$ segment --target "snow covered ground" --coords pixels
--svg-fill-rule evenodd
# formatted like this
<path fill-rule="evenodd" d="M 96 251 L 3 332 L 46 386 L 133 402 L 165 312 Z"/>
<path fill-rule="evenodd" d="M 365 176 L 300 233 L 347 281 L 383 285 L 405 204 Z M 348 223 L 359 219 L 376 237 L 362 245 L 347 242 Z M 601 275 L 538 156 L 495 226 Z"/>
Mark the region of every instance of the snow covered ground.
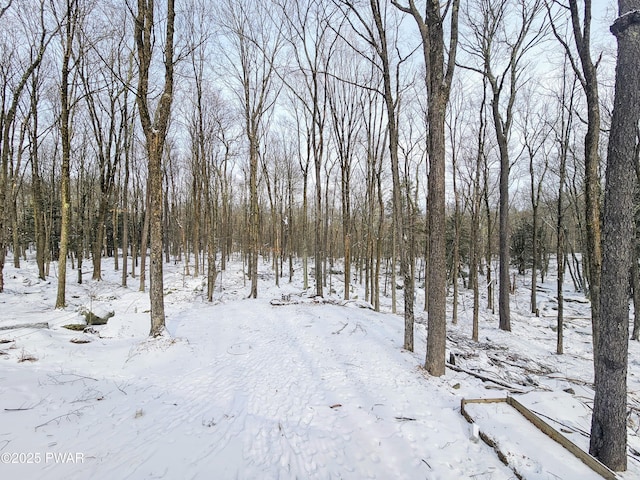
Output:
<path fill-rule="evenodd" d="M 519 276 L 513 303 L 512 333 L 499 332 L 495 315 L 482 311 L 480 343 L 471 342 L 471 293 L 462 289 L 459 325 L 449 325 L 449 346 L 459 368 L 493 378 L 510 388 L 450 369 L 443 378 L 431 378 L 421 367 L 424 360 L 426 331 L 424 323 L 416 324 L 416 353 L 402 350 L 403 317 L 389 313 L 390 301 L 385 298 L 383 314 L 367 309 L 362 301 L 341 302 L 340 277 L 331 277 L 336 293 L 318 302 L 296 282 L 276 287 L 269 265 L 263 264 L 258 300 L 248 300 L 240 263 L 234 262 L 221 274 L 213 305 L 203 299 L 204 280 L 183 275 L 183 265 L 166 265 L 165 283 L 168 336 L 149 340 L 149 296 L 138 291 L 138 279 L 129 279 L 130 288 L 123 288 L 110 260 L 103 261 L 105 281 L 76 284 L 69 273 L 66 310 L 53 310 L 57 280 L 39 281 L 32 261 L 16 271 L 7 261 L 5 293 L 0 294 L 0 446 L 0 478 L 41 479 L 407 479 L 513 479 L 517 473 L 526 479 L 599 478 L 564 450 L 503 406 L 473 406 L 479 429 L 491 436 L 510 463 L 505 467 L 494 450 L 481 441 L 459 411 L 461 398 L 495 398 L 512 394 L 579 446 L 587 449 L 592 400 L 589 304 L 567 284 L 565 355 L 555 355 L 554 283 L 541 284 L 539 296 L 540 318 L 529 315 L 529 280 Z M 640 383 L 636 370 L 640 360 L 640 344 L 630 343 L 629 398 L 629 471 L 619 478 L 640 478 Z M 83 323 L 82 309 L 115 313 L 105 326 L 94 326 L 90 332 L 67 330 L 63 325 Z M 285 305 L 272 305 L 271 299 L 291 298 Z M 363 296 L 361 286 L 353 284 L 354 296 Z M 24 326 L 46 322 L 48 329 Z"/>

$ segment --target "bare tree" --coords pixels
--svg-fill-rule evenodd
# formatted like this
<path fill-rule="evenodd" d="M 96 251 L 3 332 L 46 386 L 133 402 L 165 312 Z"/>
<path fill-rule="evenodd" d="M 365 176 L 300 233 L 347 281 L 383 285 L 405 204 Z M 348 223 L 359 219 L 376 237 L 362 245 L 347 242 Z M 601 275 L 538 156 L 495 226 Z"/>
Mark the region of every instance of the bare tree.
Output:
<path fill-rule="evenodd" d="M 34 221 L 34 229 L 36 249 L 36 261 L 38 269 L 38 276 L 41 280 L 45 280 L 45 258 L 46 242 L 43 189 L 43 181 L 40 163 L 39 148 L 40 141 L 39 136 L 39 104 L 41 84 L 41 80 L 38 67 L 34 72 L 31 79 L 30 103 L 31 113 L 31 121 L 29 125 L 29 154 L 31 161 L 32 197 L 32 201 Z"/>
<path fill-rule="evenodd" d="M 405 213 L 405 196 L 403 195 L 399 164 L 399 135 L 398 116 L 400 89 L 399 78 L 400 66 L 406 58 L 394 56 L 394 31 L 389 23 L 386 7 L 377 0 L 370 0 L 369 5 L 370 9 L 366 13 L 348 0 L 335 0 L 342 7 L 350 25 L 358 38 L 366 45 L 368 49 L 362 49 L 350 42 L 357 52 L 372 63 L 382 76 L 382 91 L 375 89 L 384 100 L 387 118 L 387 130 L 393 189 L 393 214 L 395 230 L 394 243 L 396 235 L 401 243 L 398 253 L 400 264 L 400 273 L 404 281 L 404 348 L 413 352 L 414 344 L 414 280 L 411 275 L 412 270 L 409 259 L 409 235 Z M 355 21 L 350 15 L 354 15 Z"/>
<path fill-rule="evenodd" d="M 323 238 L 323 215 L 321 174 L 325 156 L 327 108 L 328 104 L 327 77 L 328 65 L 336 38 L 332 29 L 332 13 L 327 10 L 326 2 L 322 0 L 276 2 L 281 10 L 279 16 L 282 20 L 283 37 L 288 44 L 291 55 L 294 59 L 294 72 L 286 72 L 299 79 L 297 83 L 287 81 L 287 75 L 278 74 L 303 107 L 307 122 L 306 141 L 313 159 L 315 182 L 315 194 L 314 251 L 316 296 L 323 296 L 323 265 L 326 254 Z"/>
<path fill-rule="evenodd" d="M 525 151 L 529 161 L 529 174 L 530 198 L 532 213 L 532 228 L 531 237 L 532 252 L 530 309 L 532 313 L 538 315 L 537 298 L 537 280 L 539 264 L 539 257 L 540 205 L 545 178 L 549 168 L 548 154 L 545 150 L 545 144 L 549 133 L 549 122 L 545 115 L 549 107 L 537 97 L 533 91 L 529 90 L 525 94 L 523 107 L 521 111 L 522 119 L 522 139 Z"/>
<path fill-rule="evenodd" d="M 136 259 L 133 253 L 133 242 L 129 241 L 130 221 L 129 189 L 130 187 L 131 161 L 134 136 L 133 134 L 135 117 L 134 105 L 129 105 L 129 89 L 124 90 L 121 112 L 123 127 L 122 135 L 123 139 L 122 154 L 124 158 L 124 165 L 121 164 L 121 168 L 124 168 L 124 175 L 121 198 L 122 220 L 122 253 L 123 257 L 122 264 L 122 286 L 127 287 L 129 247 L 131 245 L 132 268 L 134 268 Z M 130 68 L 127 74 L 127 78 L 132 82 L 132 75 L 133 59 L 130 60 Z"/>
<path fill-rule="evenodd" d="M 173 99 L 174 78 L 174 33 L 175 15 L 174 0 L 167 0 L 164 46 L 164 86 L 154 113 L 150 104 L 149 75 L 153 57 L 155 14 L 154 0 L 138 0 L 134 34 L 137 48 L 138 71 L 137 100 L 140 122 L 145 136 L 148 161 L 149 218 L 151 247 L 150 258 L 150 282 L 151 324 L 150 335 L 155 337 L 163 334 L 165 323 L 163 281 L 163 200 L 162 159 Z M 147 252 L 141 252 L 143 256 Z"/>
<path fill-rule="evenodd" d="M 249 271 L 251 282 L 249 298 L 257 298 L 258 290 L 259 224 L 258 174 L 260 143 L 264 134 L 265 116 L 272 110 L 279 91 L 274 83 L 276 59 L 282 44 L 282 36 L 263 21 L 268 17 L 265 4 L 258 2 L 235 2 L 227 1 L 220 13 L 223 28 L 233 48 L 225 53 L 235 83 L 232 87 L 240 103 L 244 117 L 245 133 L 248 145 L 249 170 Z"/>
<path fill-rule="evenodd" d="M 558 187 L 556 231 L 557 239 L 556 257 L 557 265 L 557 299 L 558 303 L 557 318 L 557 335 L 556 354 L 564 354 L 564 337 L 563 333 L 564 323 L 564 286 L 566 254 L 565 215 L 565 196 L 567 160 L 569 153 L 569 143 L 571 139 L 571 131 L 573 126 L 575 83 L 575 74 L 573 82 L 569 82 L 565 74 L 562 78 L 562 87 L 558 103 L 559 110 L 558 114 L 559 120 L 555 122 L 555 141 L 558 154 L 558 174 L 559 182 Z"/>
<path fill-rule="evenodd" d="M 58 287 L 55 308 L 63 308 L 66 304 L 66 269 L 69 240 L 71 217 L 70 174 L 71 140 L 72 132 L 71 125 L 72 121 L 71 117 L 72 101 L 70 97 L 70 91 L 73 87 L 70 80 L 72 55 L 74 55 L 74 43 L 80 24 L 80 9 L 79 0 L 66 0 L 63 17 L 60 21 L 61 27 L 61 41 L 63 50 L 61 72 L 60 99 L 60 135 L 62 155 L 60 191 L 62 208 L 59 252 L 58 263 Z"/>
<path fill-rule="evenodd" d="M 475 11 L 468 10 L 471 33 L 465 48 L 480 66 L 468 66 L 464 67 L 480 73 L 486 78 L 491 92 L 491 107 L 495 132 L 500 154 L 500 179 L 499 248 L 500 261 L 499 280 L 499 319 L 500 329 L 510 331 L 510 290 L 509 180 L 512 159 L 510 154 L 509 141 L 514 118 L 514 109 L 519 85 L 522 81 L 522 70 L 526 54 L 538 43 L 544 33 L 544 29 L 539 29 L 535 24 L 543 5 L 542 0 L 512 2 L 511 0 L 483 0 L 475 4 Z M 506 30 L 502 27 L 507 20 L 513 20 L 515 36 L 506 38 Z M 514 13 L 510 15 L 511 7 L 515 6 Z M 506 59 L 505 63 L 499 63 L 501 59 Z"/>
<path fill-rule="evenodd" d="M 551 25 L 555 35 L 564 48 L 569 58 L 574 71 L 585 93 L 587 105 L 587 129 L 584 141 L 584 168 L 585 176 L 584 181 L 587 259 L 586 265 L 591 303 L 594 358 L 595 359 L 598 346 L 598 324 L 600 317 L 600 296 L 602 263 L 601 214 L 600 208 L 601 194 L 599 167 L 600 110 L 597 71 L 599 61 L 593 62 L 591 51 L 591 36 L 592 0 L 584 0 L 581 19 L 578 0 L 568 0 L 568 6 L 559 0 L 547 1 L 548 17 L 553 17 L 550 5 L 555 4 L 569 10 L 571 27 L 575 44 L 579 59 L 576 58 L 568 42 L 556 27 L 557 19 L 551 19 Z"/>
<path fill-rule="evenodd" d="M 124 42 L 124 31 L 119 24 L 117 33 L 110 24 L 106 26 L 92 23 L 91 30 L 107 30 L 102 36 L 106 39 L 93 45 L 91 50 L 82 53 L 78 60 L 83 91 L 83 95 L 87 108 L 91 130 L 94 137 L 93 143 L 98 164 L 99 188 L 100 195 L 97 204 L 97 210 L 93 216 L 91 247 L 93 269 L 92 280 L 102 280 L 101 261 L 105 233 L 105 225 L 109 208 L 118 213 L 113 201 L 116 178 L 125 140 L 125 127 L 130 120 L 122 115 L 124 94 L 130 89 L 131 75 L 127 76 L 127 69 L 131 70 L 128 59 L 130 53 Z M 90 40 L 85 38 L 84 43 L 89 46 Z"/>
<path fill-rule="evenodd" d="M 334 60 L 333 71 L 340 72 L 338 76 L 351 81 L 342 81 L 330 78 L 327 97 L 331 114 L 333 137 L 340 165 L 340 182 L 342 217 L 342 231 L 344 254 L 344 282 L 345 286 L 344 299 L 348 300 L 350 296 L 350 288 L 352 277 L 351 269 L 352 265 L 352 238 L 353 234 L 352 215 L 351 187 L 354 164 L 357 151 L 357 143 L 362 125 L 362 112 L 360 107 L 365 91 L 357 86 L 359 72 L 353 57 L 343 52 L 342 57 L 335 55 L 339 59 Z"/>
<path fill-rule="evenodd" d="M 0 116 L 1 120 L 0 161 L 0 207 L 2 211 L 0 215 L 0 293 L 4 291 L 4 277 L 3 272 L 8 242 L 8 221 L 7 214 L 9 210 L 6 205 L 9 186 L 9 161 L 12 150 L 11 141 L 11 135 L 14 125 L 21 96 L 30 78 L 42 61 L 43 56 L 51 37 L 45 28 L 44 15 L 44 0 L 40 0 L 39 8 L 40 32 L 37 34 L 28 59 L 18 59 L 18 82 L 10 87 L 9 99 L 5 99 L 5 92 L 8 85 L 6 81 L 7 69 L 11 69 L 12 65 L 6 65 L 2 67 L 5 78 L 3 93 L 3 110 Z M 0 10 L 0 18 L 5 15 L 13 2 L 9 2 L 7 6 Z"/>
<path fill-rule="evenodd" d="M 472 340 L 479 341 L 479 284 L 478 280 L 481 254 L 480 232 L 482 201 L 485 196 L 483 192 L 488 189 L 486 182 L 482 183 L 486 169 L 486 153 L 485 149 L 487 129 L 487 89 L 482 88 L 482 97 L 478 114 L 477 141 L 475 154 L 472 158 L 472 163 L 467 168 L 470 186 L 469 198 L 468 203 L 471 215 L 470 261 L 469 268 L 469 282 L 473 292 Z M 488 273 L 491 265 L 487 265 Z M 490 275 L 488 279 L 490 284 Z M 488 294 L 491 295 L 491 289 Z"/>
<path fill-rule="evenodd" d="M 451 150 L 450 159 L 451 157 L 452 176 L 454 205 L 453 222 L 453 242 L 450 280 L 453 286 L 453 297 L 452 324 L 458 324 L 459 283 L 460 273 L 460 248 L 462 221 L 462 210 L 461 199 L 462 195 L 460 183 L 460 173 L 462 169 L 462 154 L 464 145 L 462 140 L 466 135 L 463 124 L 464 120 L 464 113 L 462 105 L 462 89 L 456 89 L 460 94 L 455 97 L 449 109 L 449 114 L 446 123 Z"/>
<path fill-rule="evenodd" d="M 413 16 L 421 34 L 426 73 L 425 77 L 428 99 L 428 131 L 429 177 L 428 181 L 429 229 L 429 287 L 427 352 L 425 366 L 431 375 L 439 376 L 445 374 L 446 318 L 446 226 L 445 203 L 445 129 L 446 109 L 449 98 L 455 63 L 458 40 L 458 22 L 459 0 L 448 0 L 443 7 L 439 0 L 427 0 L 423 16 L 413 0 L 409 0 L 408 8 L 395 1 L 391 2 L 397 7 Z M 449 42 L 445 42 L 444 31 L 445 19 L 451 9 L 450 33 Z M 445 49 L 449 56 L 445 62 Z"/>

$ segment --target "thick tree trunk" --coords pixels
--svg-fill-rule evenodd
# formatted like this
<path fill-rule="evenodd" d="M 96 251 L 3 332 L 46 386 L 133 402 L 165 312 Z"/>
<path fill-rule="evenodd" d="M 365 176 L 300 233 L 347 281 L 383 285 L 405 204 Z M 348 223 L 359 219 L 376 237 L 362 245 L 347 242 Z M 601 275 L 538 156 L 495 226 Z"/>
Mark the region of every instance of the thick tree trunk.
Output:
<path fill-rule="evenodd" d="M 640 68 L 640 0 L 618 0 L 620 16 L 611 28 L 618 41 L 618 47 L 614 105 L 608 149 L 604 209 L 602 284 L 600 303 L 601 320 L 598 326 L 599 340 L 595 362 L 595 394 L 591 429 L 590 452 L 613 470 L 622 471 L 627 469 L 627 385 L 629 313 L 628 304 L 629 267 L 631 262 L 635 236 L 633 212 L 633 200 L 635 181 L 633 174 L 638 122 L 640 118 L 640 77 L 637 73 Z"/>
<path fill-rule="evenodd" d="M 599 170 L 599 144 L 600 120 L 597 81 L 595 77 L 595 68 L 593 66 L 593 77 L 589 82 L 586 90 L 588 114 L 587 119 L 587 132 L 585 138 L 585 195 L 587 252 L 589 296 L 591 301 L 593 344 L 594 352 L 597 352 L 599 343 L 600 302 L 602 261 L 601 218 L 600 204 L 601 200 L 601 192 Z"/>
<path fill-rule="evenodd" d="M 429 282 L 428 324 L 427 349 L 425 367 L 430 374 L 437 377 L 445 374 L 446 324 L 446 224 L 445 201 L 445 137 L 444 133 L 446 98 L 429 98 L 429 152 L 430 166 L 428 182 L 429 202 Z M 432 68 L 438 68 L 435 64 Z"/>
<path fill-rule="evenodd" d="M 637 253 L 638 245 L 638 239 L 636 238 L 631 270 L 633 294 L 634 315 L 633 330 L 631 339 L 636 341 L 640 340 L 640 269 L 638 266 L 638 257 Z"/>
<path fill-rule="evenodd" d="M 499 270 L 499 293 L 498 297 L 499 329 L 507 331 L 511 331 L 510 316 L 510 249 L 509 212 L 509 184 L 510 162 L 507 139 L 499 109 L 500 96 L 494 92 L 492 103 L 493 115 L 500 154 L 500 171 L 499 190 L 500 194 L 499 205 L 499 255 L 500 259 Z"/>
<path fill-rule="evenodd" d="M 156 112 L 152 115 L 149 109 L 148 99 L 149 89 L 149 72 L 153 53 L 152 44 L 154 17 L 153 1 L 138 0 L 138 10 L 136 18 L 134 35 L 136 43 L 139 66 L 137 101 L 141 125 L 145 135 L 148 160 L 148 178 L 149 206 L 147 212 L 149 224 L 151 248 L 150 255 L 150 284 L 151 322 L 150 335 L 155 337 L 163 334 L 165 325 L 163 274 L 163 177 L 162 161 L 164 146 L 173 99 L 174 25 L 175 17 L 174 0 L 167 0 L 167 17 L 165 34 L 164 59 L 165 74 L 163 92 L 158 103 Z M 142 281 L 140 286 L 144 288 Z"/>
<path fill-rule="evenodd" d="M 148 150 L 149 157 L 148 162 L 150 197 L 149 217 L 150 241 L 150 262 L 149 275 L 150 285 L 151 321 L 150 336 L 160 336 L 163 332 L 165 323 L 163 277 L 163 216 L 162 147 L 156 134 L 152 134 L 151 146 Z"/>

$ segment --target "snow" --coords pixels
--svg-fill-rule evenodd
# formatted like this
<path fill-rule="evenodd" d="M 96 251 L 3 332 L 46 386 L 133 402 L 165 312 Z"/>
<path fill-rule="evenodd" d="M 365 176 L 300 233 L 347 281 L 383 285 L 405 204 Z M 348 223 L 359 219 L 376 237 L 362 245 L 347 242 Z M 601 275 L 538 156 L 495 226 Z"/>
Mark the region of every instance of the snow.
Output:
<path fill-rule="evenodd" d="M 478 436 L 478 430 L 494 436 L 516 470 L 528 479 L 598 478 L 559 445 L 544 436 L 505 405 L 474 405 L 478 425 L 472 426 L 460 415 L 460 399 L 504 397 L 510 389 L 449 369 L 443 378 L 431 378 L 423 369 L 426 333 L 424 323 L 415 324 L 416 353 L 402 350 L 403 318 L 390 313 L 390 299 L 383 299 L 384 313 L 374 312 L 355 282 L 351 301 L 341 301 L 341 278 L 331 277 L 336 292 L 322 300 L 303 290 L 298 278 L 290 285 L 285 278 L 277 288 L 268 264 L 261 263 L 259 299 L 249 300 L 240 262 L 232 261 L 220 276 L 212 304 L 204 299 L 205 280 L 184 275 L 183 265 L 165 265 L 165 303 L 168 335 L 149 340 L 149 295 L 138 291 L 138 280 L 129 278 L 129 288 L 121 287 L 110 260 L 103 261 L 103 281 L 75 284 L 75 272 L 69 274 L 66 309 L 54 311 L 56 280 L 38 281 L 34 261 L 24 262 L 21 269 L 5 266 L 6 288 L 0 302 L 0 367 L 0 478 L 46 479 L 209 479 L 330 479 L 512 479 L 516 476 Z M 480 343 L 470 341 L 471 293 L 461 288 L 459 325 L 448 325 L 449 347 L 459 367 L 506 383 L 527 395 L 510 394 L 586 450 L 593 393 L 588 303 L 568 286 L 566 291 L 578 300 L 566 304 L 565 356 L 555 355 L 553 283 L 540 285 L 540 318 L 528 314 L 527 280 L 520 276 L 513 300 L 512 333 L 498 331 L 496 317 L 482 309 Z M 630 342 L 629 435 L 630 450 L 629 471 L 619 476 L 624 479 L 640 478 L 639 435 L 640 382 L 634 372 L 640 358 L 638 342 Z M 104 326 L 92 326 L 87 332 L 67 330 L 63 325 L 84 323 L 83 310 L 116 313 Z M 46 321 L 50 328 L 29 327 Z"/>

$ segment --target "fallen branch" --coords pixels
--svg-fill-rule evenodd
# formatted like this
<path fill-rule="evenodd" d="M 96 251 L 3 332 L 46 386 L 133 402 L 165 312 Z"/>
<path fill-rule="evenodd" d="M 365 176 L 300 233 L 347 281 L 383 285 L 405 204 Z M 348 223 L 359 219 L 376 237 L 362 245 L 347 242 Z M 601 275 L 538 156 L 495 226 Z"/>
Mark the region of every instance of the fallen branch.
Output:
<path fill-rule="evenodd" d="M 0 327 L 0 331 L 18 329 L 28 328 L 47 329 L 49 328 L 49 324 L 46 322 L 39 322 L 37 323 L 21 324 L 6 326 L 2 326 Z"/>
<path fill-rule="evenodd" d="M 46 422 L 35 427 L 36 432 L 40 428 L 46 426 L 51 423 L 56 422 L 58 425 L 62 419 L 66 418 L 67 420 L 73 416 L 79 417 L 78 418 L 82 416 L 82 412 L 80 412 L 89 406 L 85 406 L 80 408 L 59 416 L 52 419 Z"/>
<path fill-rule="evenodd" d="M 466 369 L 452 364 L 447 362 L 446 367 L 458 372 L 465 373 L 469 375 L 473 376 L 485 382 L 490 382 L 508 389 L 514 393 L 527 393 L 527 391 L 521 389 L 500 380 L 494 379 Z"/>
<path fill-rule="evenodd" d="M 507 359 L 502 359 L 495 355 L 488 354 L 487 356 L 491 361 L 511 366 L 522 369 L 528 373 L 536 375 L 547 375 L 553 372 L 551 369 L 531 359 L 523 359 L 519 357 L 516 357 L 516 360 L 520 359 L 526 362 L 528 361 L 534 364 L 539 368 L 535 369 L 528 365 L 523 365 Z"/>
<path fill-rule="evenodd" d="M 594 388 L 593 382 L 590 382 L 574 378 L 567 377 L 563 376 L 551 375 L 547 375 L 547 378 L 557 380 L 564 380 L 570 383 L 572 383 L 578 385 L 589 387 L 592 389 Z"/>

